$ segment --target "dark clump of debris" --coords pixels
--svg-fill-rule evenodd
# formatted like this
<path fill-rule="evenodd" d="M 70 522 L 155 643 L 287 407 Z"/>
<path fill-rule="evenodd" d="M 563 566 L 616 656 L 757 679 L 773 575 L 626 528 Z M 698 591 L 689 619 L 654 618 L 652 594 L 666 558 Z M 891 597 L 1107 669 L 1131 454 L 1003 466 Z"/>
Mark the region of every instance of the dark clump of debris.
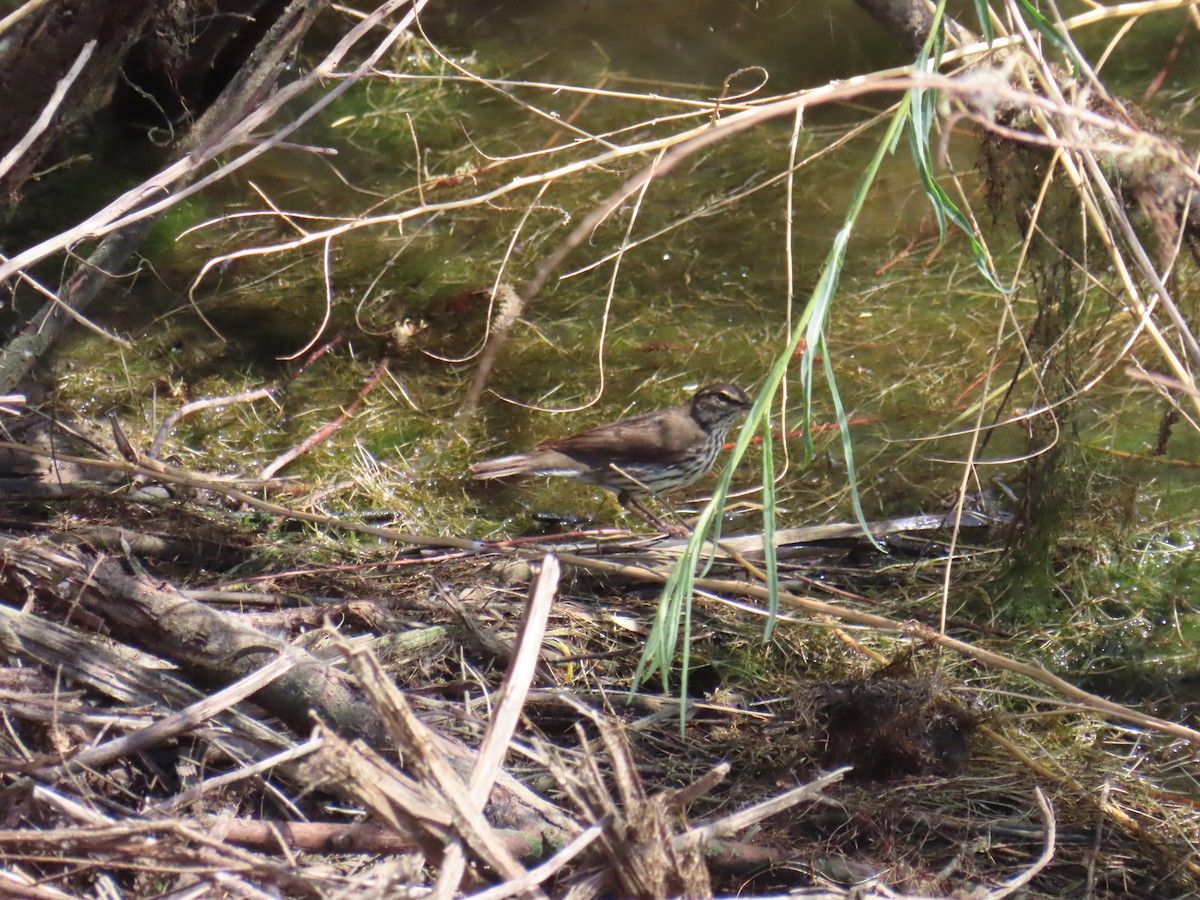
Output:
<path fill-rule="evenodd" d="M 979 718 L 948 694 L 947 686 L 934 677 L 894 676 L 894 664 L 869 679 L 817 686 L 812 692 L 810 713 L 817 736 L 817 757 L 825 767 L 852 765 L 854 779 L 882 780 L 915 776 L 949 776 L 961 773 L 968 760 L 968 740 Z"/>

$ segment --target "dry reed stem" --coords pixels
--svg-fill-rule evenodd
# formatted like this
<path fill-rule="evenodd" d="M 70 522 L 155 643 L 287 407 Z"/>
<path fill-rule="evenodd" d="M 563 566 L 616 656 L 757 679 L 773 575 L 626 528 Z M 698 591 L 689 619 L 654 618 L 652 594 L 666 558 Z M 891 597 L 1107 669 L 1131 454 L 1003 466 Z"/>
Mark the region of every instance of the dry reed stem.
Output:
<path fill-rule="evenodd" d="M 431 730 L 416 717 L 402 692 L 398 690 L 373 656 L 334 635 L 357 678 L 359 686 L 378 712 L 393 743 L 404 755 L 407 767 L 412 770 L 425 789 L 432 793 L 438 806 L 447 810 L 451 827 L 450 842 L 445 848 L 441 871 L 433 892 L 433 896 L 448 898 L 458 889 L 465 862 L 464 844 L 482 861 L 491 866 L 506 879 L 522 879 L 529 873 L 494 832 L 482 813 L 482 802 L 477 802 L 469 785 L 462 780 L 431 734 Z M 537 885 L 530 885 L 522 894 L 536 898 L 546 898 Z"/>
<path fill-rule="evenodd" d="M 135 754 L 144 749 L 164 743 L 175 737 L 191 731 L 206 723 L 290 671 L 296 664 L 295 660 L 284 655 L 280 655 L 254 672 L 176 713 L 171 714 L 144 728 L 129 730 L 121 737 L 90 748 L 67 759 L 61 765 L 39 769 L 33 774 L 38 778 L 53 780 L 66 775 L 68 771 L 102 767 L 118 759 Z"/>

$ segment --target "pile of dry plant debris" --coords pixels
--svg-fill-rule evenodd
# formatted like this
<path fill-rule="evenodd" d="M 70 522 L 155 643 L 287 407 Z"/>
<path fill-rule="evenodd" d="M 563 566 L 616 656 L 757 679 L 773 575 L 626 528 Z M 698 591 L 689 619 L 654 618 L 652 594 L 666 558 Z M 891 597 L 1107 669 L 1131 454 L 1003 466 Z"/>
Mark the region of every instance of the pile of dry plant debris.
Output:
<path fill-rule="evenodd" d="M 10 495 L 0 553 L 3 718 L 0 893 L 16 896 L 430 896 L 697 897 L 788 892 L 801 896 L 1183 896 L 1200 890 L 1193 767 L 1196 731 L 1091 696 L 1016 657 L 1025 652 L 1001 631 L 952 622 L 944 634 L 918 607 L 895 613 L 880 598 L 938 549 L 939 518 L 880 524 L 893 549 L 888 569 L 851 562 L 871 545 L 849 527 L 780 534 L 787 577 L 778 627 L 769 645 L 762 645 L 763 588 L 751 578 L 754 539 L 731 540 L 712 574 L 698 580 L 685 727 L 678 699 L 653 681 L 631 691 L 632 676 L 678 543 L 611 534 L 497 544 L 419 535 L 328 519 L 263 500 L 251 487 L 212 480 L 127 452 L 126 461 L 59 434 L 52 443 L 4 445 Z M 337 537 L 356 532 L 380 541 L 339 550 Z"/>

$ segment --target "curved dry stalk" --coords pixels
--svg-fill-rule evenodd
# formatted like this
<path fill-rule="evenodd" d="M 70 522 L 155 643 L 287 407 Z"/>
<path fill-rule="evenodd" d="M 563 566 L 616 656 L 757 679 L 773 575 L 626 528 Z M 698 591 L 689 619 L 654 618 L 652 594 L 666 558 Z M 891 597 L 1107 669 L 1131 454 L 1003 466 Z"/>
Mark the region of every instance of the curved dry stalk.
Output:
<path fill-rule="evenodd" d="M 610 313 L 621 262 L 631 243 L 631 234 L 655 170 L 667 149 L 663 148 L 651 164 L 649 176 L 643 180 L 638 188 L 621 197 L 621 201 L 636 192 L 637 198 L 630 213 L 621 245 L 614 255 L 613 271 L 609 281 L 597 342 L 597 364 L 599 383 L 592 399 L 578 406 L 575 411 L 591 406 L 603 394 L 605 379 L 604 353 Z M 506 341 L 512 325 L 527 303 L 541 288 L 545 279 L 539 284 L 535 274 L 534 283 L 514 305 L 514 314 L 506 320 L 503 327 L 494 329 L 491 338 L 484 347 L 475 373 L 462 406 L 462 412 L 468 412 L 477 406 L 493 366 Z M 577 243 L 572 243 L 572 239 L 582 240 L 606 219 L 607 215 L 593 220 L 586 216 L 583 224 L 589 225 L 586 232 L 573 231 L 562 247 L 538 268 L 538 276 L 544 271 L 546 278 Z M 612 204 L 609 213 L 617 207 Z"/>
<path fill-rule="evenodd" d="M 149 452 L 150 457 L 156 459 L 161 456 L 162 449 L 169 434 L 181 419 L 196 412 L 230 404 L 247 403 L 266 398 L 273 398 L 272 389 L 258 389 L 227 396 L 208 398 L 187 403 L 175 410 L 164 418 L 152 442 Z"/>
<path fill-rule="evenodd" d="M 986 900 L 1002 900 L 1026 885 L 1051 862 L 1054 855 L 1057 836 L 1057 829 L 1053 808 L 1048 799 L 1039 787 L 1034 787 L 1034 795 L 1042 815 L 1044 842 L 1043 851 L 1037 860 L 1029 867 L 1006 882 L 1003 887 L 986 892 L 983 896 Z"/>

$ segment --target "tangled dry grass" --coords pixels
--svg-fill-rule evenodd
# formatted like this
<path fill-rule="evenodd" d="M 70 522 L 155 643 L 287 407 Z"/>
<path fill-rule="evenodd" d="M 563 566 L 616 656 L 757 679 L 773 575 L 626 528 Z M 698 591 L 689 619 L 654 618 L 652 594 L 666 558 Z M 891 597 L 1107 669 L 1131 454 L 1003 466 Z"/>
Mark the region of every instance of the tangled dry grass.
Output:
<path fill-rule="evenodd" d="M 1065 896 L 1086 888 L 1094 896 L 1158 896 L 1192 890 L 1200 878 L 1193 854 L 1198 824 L 1187 772 L 1197 735 L 1186 727 L 1078 693 L 1068 700 L 1052 675 L 1006 655 L 1023 653 L 1019 635 L 979 631 L 937 651 L 938 632 L 916 621 L 937 609 L 893 619 L 852 592 L 880 577 L 873 568 L 830 565 L 829 532 L 781 536 L 783 566 L 839 599 L 797 595 L 767 652 L 735 558 L 720 563 L 728 578 L 703 581 L 693 654 L 716 672 L 706 692 L 688 699 L 683 731 L 677 699 L 627 685 L 656 602 L 646 583 L 661 582 L 677 547 L 610 536 L 509 545 L 444 540 L 326 519 L 320 527 L 385 535 L 402 546 L 313 565 L 309 542 L 249 531 L 214 499 L 244 496 L 238 488 L 145 461 L 97 466 L 189 490 L 191 500 L 158 501 L 82 480 L 36 501 L 2 541 L 3 637 L 5 820 L 0 836 L 5 893 L 34 897 L 283 893 L 290 896 L 702 896 L 798 891 L 805 896 Z M 788 551 L 825 546 L 826 563 L 788 563 Z"/>

